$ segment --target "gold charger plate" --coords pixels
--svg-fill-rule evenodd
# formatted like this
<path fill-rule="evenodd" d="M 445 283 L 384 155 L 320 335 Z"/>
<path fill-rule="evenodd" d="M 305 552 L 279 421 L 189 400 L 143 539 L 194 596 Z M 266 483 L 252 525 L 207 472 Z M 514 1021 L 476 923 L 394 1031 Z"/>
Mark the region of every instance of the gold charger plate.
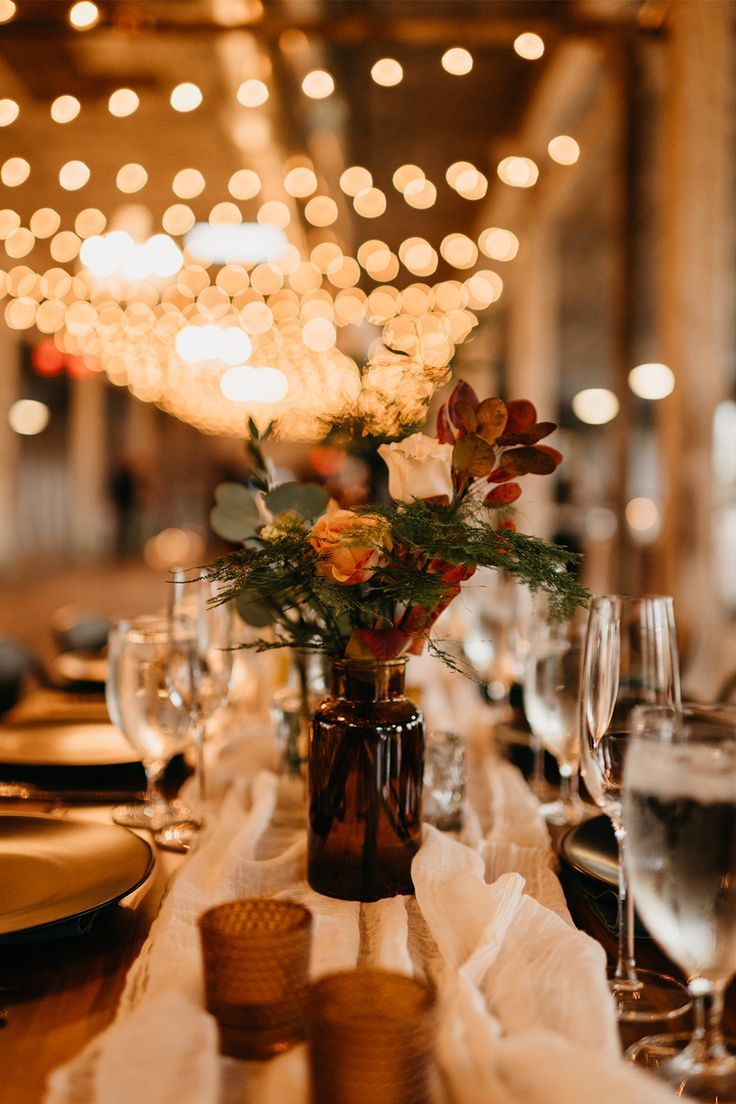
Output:
<path fill-rule="evenodd" d="M 77 821 L 43 816 L 0 813 L 0 937 L 83 917 L 119 900 L 142 884 L 153 870 L 154 856 L 148 843 L 127 829 L 86 821 Z"/>
<path fill-rule="evenodd" d="M 110 723 L 70 722 L 39 720 L 0 725 L 0 763 L 38 767 L 99 767 L 138 763 L 139 759 L 118 728 Z"/>

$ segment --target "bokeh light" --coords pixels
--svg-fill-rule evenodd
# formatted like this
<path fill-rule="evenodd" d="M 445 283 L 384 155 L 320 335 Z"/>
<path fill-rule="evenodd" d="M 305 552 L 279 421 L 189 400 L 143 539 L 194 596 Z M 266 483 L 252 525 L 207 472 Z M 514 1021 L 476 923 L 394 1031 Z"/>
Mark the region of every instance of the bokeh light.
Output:
<path fill-rule="evenodd" d="M 673 392 L 675 384 L 675 378 L 671 369 L 666 364 L 653 362 L 640 364 L 630 371 L 628 378 L 628 382 L 632 392 L 641 398 L 654 401 L 663 399 Z"/>
<path fill-rule="evenodd" d="M 459 76 L 465 75 L 471 71 L 473 66 L 473 59 L 469 51 L 461 47 L 454 47 L 447 50 L 443 55 L 441 60 L 442 66 L 448 73 Z"/>
<path fill-rule="evenodd" d="M 172 107 L 177 111 L 183 113 L 191 112 L 200 106 L 203 100 L 203 96 L 199 87 L 195 84 L 191 82 L 183 82 L 175 87 L 171 92 L 170 101 Z"/>
<path fill-rule="evenodd" d="M 572 400 L 573 411 L 579 420 L 587 424 L 596 425 L 606 424 L 615 418 L 619 410 L 619 401 L 615 394 L 608 389 L 600 388 L 583 389 L 575 395 Z"/>
<path fill-rule="evenodd" d="M 95 26 L 100 18 L 100 11 L 96 4 L 88 0 L 78 0 L 78 2 L 73 4 L 68 15 L 69 22 L 72 27 L 78 30 L 87 30 Z"/>
<path fill-rule="evenodd" d="M 395 59 L 386 57 L 382 58 L 375 62 L 371 69 L 371 76 L 375 83 L 385 87 L 392 87 L 397 85 L 403 80 L 403 69 L 400 63 Z"/>
<path fill-rule="evenodd" d="M 307 73 L 302 82 L 302 89 L 309 98 L 316 99 L 322 99 L 330 96 L 334 90 L 334 80 L 330 73 L 325 70 L 318 69 Z"/>
<path fill-rule="evenodd" d="M 580 156 L 580 147 L 577 141 L 569 135 L 559 135 L 550 140 L 547 147 L 549 155 L 554 161 L 562 165 L 572 165 L 576 163 Z"/>
<path fill-rule="evenodd" d="M 26 436 L 32 436 L 40 434 L 48 425 L 50 418 L 50 410 L 44 403 L 31 399 L 19 399 L 11 405 L 8 412 L 8 421 L 14 432 Z"/>
<path fill-rule="evenodd" d="M 513 44 L 514 49 L 518 56 L 526 60 L 537 60 L 543 56 L 545 49 L 545 45 L 543 39 L 537 34 L 533 32 L 525 32 L 516 37 Z"/>
<path fill-rule="evenodd" d="M 109 98 L 108 105 L 108 110 L 113 116 L 120 117 L 126 117 L 134 113 L 138 108 L 140 101 L 138 95 L 131 88 L 120 88 L 113 92 Z"/>
<path fill-rule="evenodd" d="M 65 124 L 70 122 L 78 116 L 81 109 L 81 105 L 78 99 L 74 96 L 65 94 L 58 97 L 53 101 L 50 110 L 51 117 L 54 122 L 61 124 Z"/>

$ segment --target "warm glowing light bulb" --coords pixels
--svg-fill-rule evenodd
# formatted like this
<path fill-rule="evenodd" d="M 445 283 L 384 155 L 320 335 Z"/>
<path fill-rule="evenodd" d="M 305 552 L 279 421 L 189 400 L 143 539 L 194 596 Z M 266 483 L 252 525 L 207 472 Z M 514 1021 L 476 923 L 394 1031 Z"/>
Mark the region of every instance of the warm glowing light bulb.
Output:
<path fill-rule="evenodd" d="M 53 208 L 40 208 L 34 212 L 30 219 L 29 228 L 36 238 L 44 238 L 51 237 L 58 230 L 61 220 L 60 215 Z"/>
<path fill-rule="evenodd" d="M 17 8 L 17 4 L 12 0 L 0 0 L 0 24 L 8 22 L 15 15 Z"/>
<path fill-rule="evenodd" d="M 13 123 L 17 118 L 20 110 L 18 104 L 13 100 L 8 98 L 4 98 L 0 100 L 0 126 L 4 127 Z"/>
<path fill-rule="evenodd" d="M 42 432 L 48 424 L 50 416 L 50 409 L 44 403 L 30 399 L 20 399 L 11 405 L 8 412 L 8 421 L 13 431 L 21 435 L 33 436 Z"/>
<path fill-rule="evenodd" d="M 285 375 L 278 369 L 267 367 L 259 368 L 247 365 L 238 365 L 230 368 L 221 376 L 220 389 L 226 398 L 235 402 L 275 403 L 282 400 L 288 392 L 288 381 Z"/>
<path fill-rule="evenodd" d="M 76 97 L 69 95 L 63 95 L 56 98 L 51 106 L 50 113 L 53 121 L 63 125 L 70 122 L 77 117 L 82 106 Z"/>
<path fill-rule="evenodd" d="M 5 161 L 0 169 L 0 179 L 5 186 L 14 187 L 19 186 L 27 180 L 31 170 L 30 164 L 25 159 L 18 157 L 12 157 Z"/>
<path fill-rule="evenodd" d="M 269 89 L 263 81 L 256 79 L 250 79 L 243 82 L 238 89 L 236 95 L 238 100 L 243 106 L 253 108 L 257 107 L 265 103 L 269 97 Z"/>
<path fill-rule="evenodd" d="M 491 227 L 481 232 L 478 242 L 480 250 L 491 259 L 499 261 L 510 261 L 516 257 L 519 247 L 519 240 L 512 232 L 501 228 Z"/>
<path fill-rule="evenodd" d="M 344 170 L 340 177 L 340 187 L 345 194 L 353 197 L 357 196 L 360 192 L 373 186 L 373 177 L 369 170 L 361 166 L 351 166 Z"/>
<path fill-rule="evenodd" d="M 66 190 L 72 191 L 77 190 L 86 185 L 90 178 L 90 170 L 86 163 L 79 160 L 72 160 L 63 165 L 59 173 L 59 184 Z"/>
<path fill-rule="evenodd" d="M 175 176 L 172 185 L 172 190 L 179 198 L 188 199 L 193 198 L 201 193 L 205 187 L 205 179 L 201 172 L 193 168 L 186 168 L 179 171 Z"/>
<path fill-rule="evenodd" d="M 108 103 L 108 110 L 113 116 L 120 117 L 125 117 L 134 113 L 138 108 L 140 101 L 138 96 L 132 89 L 126 88 L 120 88 L 113 92 L 110 97 Z"/>
<path fill-rule="evenodd" d="M 177 111 L 183 113 L 191 112 L 200 106 L 203 100 L 203 96 L 199 87 L 195 84 L 191 82 L 185 82 L 176 86 L 172 91 L 170 98 L 171 106 Z"/>
<path fill-rule="evenodd" d="M 576 163 L 580 156 L 580 147 L 575 139 L 567 135 L 559 135 L 550 140 L 547 147 L 549 155 L 553 160 L 562 165 L 571 165 Z"/>
<path fill-rule="evenodd" d="M 543 39 L 537 34 L 532 32 L 526 32 L 521 34 L 515 39 L 513 44 L 515 52 L 521 57 L 526 60 L 538 60 L 544 53 L 545 47 Z"/>
<path fill-rule="evenodd" d="M 137 163 L 130 163 L 123 166 L 117 173 L 116 182 L 117 188 L 122 192 L 129 194 L 135 193 L 143 188 L 146 184 L 148 179 L 148 175 L 144 167 Z"/>
<path fill-rule="evenodd" d="M 628 378 L 629 385 L 634 394 L 641 398 L 654 401 L 663 399 L 672 393 L 675 385 L 675 378 L 671 369 L 665 363 L 642 363 L 630 371 Z"/>
<path fill-rule="evenodd" d="M 330 73 L 324 70 L 314 70 L 306 74 L 302 82 L 302 89 L 309 98 L 316 99 L 322 99 L 331 95 L 334 90 L 334 80 Z"/>
<path fill-rule="evenodd" d="M 290 170 L 286 175 L 284 179 L 284 187 L 288 194 L 294 197 L 301 198 L 312 194 L 317 189 L 318 183 L 317 178 L 313 170 L 304 166 L 299 166 Z"/>
<path fill-rule="evenodd" d="M 100 18 L 100 11 L 96 4 L 88 0 L 78 0 L 78 2 L 72 5 L 68 17 L 70 25 L 78 30 L 87 30 L 96 25 Z"/>
<path fill-rule="evenodd" d="M 247 169 L 243 169 L 235 172 L 231 177 L 228 184 L 228 189 L 230 193 L 235 199 L 244 200 L 252 198 L 261 190 L 261 182 L 258 174 L 251 170 Z"/>
<path fill-rule="evenodd" d="M 529 158 L 524 157 L 510 156 L 502 160 L 497 167 L 497 173 L 502 182 L 512 187 L 525 188 L 531 187 L 537 182 L 539 174 L 538 168 L 534 161 Z"/>
<path fill-rule="evenodd" d="M 632 530 L 641 534 L 650 532 L 656 528 L 659 520 L 659 511 L 655 502 L 647 497 L 637 497 L 630 500 L 625 507 L 625 515 L 627 523 Z"/>
<path fill-rule="evenodd" d="M 615 394 L 609 390 L 601 388 L 593 388 L 580 391 L 573 397 L 572 402 L 573 411 L 579 420 L 587 424 L 596 425 L 606 424 L 616 417 L 619 410 L 619 401 Z"/>
<path fill-rule="evenodd" d="M 397 85 L 403 80 L 403 69 L 401 65 L 397 60 L 390 58 L 382 58 L 375 62 L 371 69 L 371 76 L 375 83 L 385 87 L 392 87 Z"/>
<path fill-rule="evenodd" d="M 471 71 L 473 66 L 473 59 L 468 50 L 460 47 L 453 47 L 446 51 L 442 56 L 441 63 L 444 69 L 449 73 L 453 75 L 465 75 Z"/>

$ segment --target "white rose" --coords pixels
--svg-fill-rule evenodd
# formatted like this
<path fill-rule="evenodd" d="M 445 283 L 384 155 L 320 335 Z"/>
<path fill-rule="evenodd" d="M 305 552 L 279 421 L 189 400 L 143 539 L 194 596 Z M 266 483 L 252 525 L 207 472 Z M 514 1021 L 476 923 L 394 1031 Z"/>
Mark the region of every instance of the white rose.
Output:
<path fill-rule="evenodd" d="M 454 492 L 451 470 L 453 446 L 449 444 L 442 444 L 436 439 L 420 433 L 415 433 L 397 442 L 383 445 L 377 450 L 387 465 L 389 473 L 389 492 L 394 501 L 403 502 L 445 496 L 451 500 Z"/>

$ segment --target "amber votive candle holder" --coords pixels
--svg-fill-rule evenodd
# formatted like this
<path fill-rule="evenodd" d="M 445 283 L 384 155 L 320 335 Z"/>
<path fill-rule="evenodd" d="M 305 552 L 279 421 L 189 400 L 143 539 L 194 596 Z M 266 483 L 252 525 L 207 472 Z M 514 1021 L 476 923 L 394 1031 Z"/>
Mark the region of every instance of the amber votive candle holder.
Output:
<path fill-rule="evenodd" d="M 436 1025 L 435 1000 L 433 991 L 417 980 L 398 974 L 368 967 L 323 977 L 309 988 L 307 1029 L 312 1104 L 429 1104 Z"/>
<path fill-rule="evenodd" d="M 244 898 L 212 908 L 200 916 L 199 924 L 203 956 L 206 1006 L 218 1022 L 221 1053 L 237 1058 L 264 1059 L 284 1051 L 304 1039 L 311 939 L 312 916 L 307 909 L 295 903 L 264 898 Z"/>

